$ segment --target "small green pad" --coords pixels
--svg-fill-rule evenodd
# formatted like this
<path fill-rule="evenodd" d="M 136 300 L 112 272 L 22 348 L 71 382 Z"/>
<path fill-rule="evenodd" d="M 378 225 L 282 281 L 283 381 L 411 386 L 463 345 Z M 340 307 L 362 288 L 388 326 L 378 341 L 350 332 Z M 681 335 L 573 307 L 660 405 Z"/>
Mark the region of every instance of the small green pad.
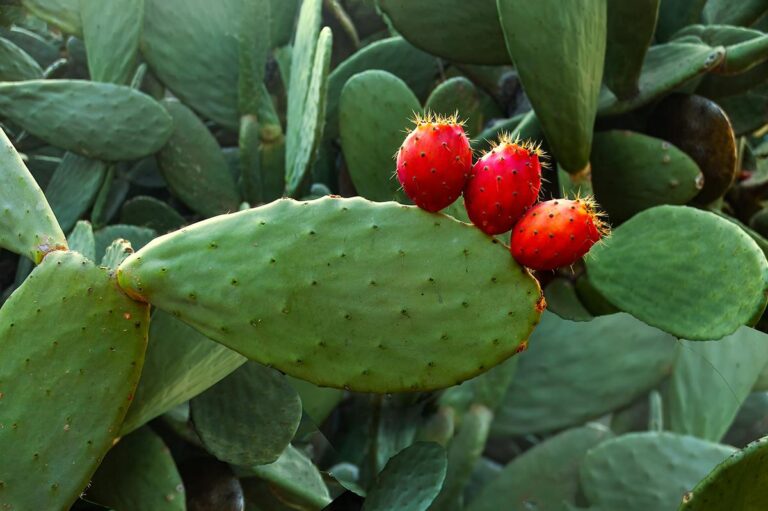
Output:
<path fill-rule="evenodd" d="M 44 195 L 5 133 L 0 128 L 0 246 L 27 257 L 38 264 L 47 252 L 67 247 L 66 239 Z"/>
<path fill-rule="evenodd" d="M 171 118 L 154 99 L 129 87 L 78 80 L 34 80 L 21 82 L 0 83 L 0 115 L 38 137 L 55 146 L 94 158 L 106 160 L 134 160 L 153 153 L 162 147 L 171 135 L 172 127 Z"/>
<path fill-rule="evenodd" d="M 58 251 L 49 254 L 9 299 L 0 311 L 0 435 L 0 449 L 6 462 L 0 464 L 0 508 L 40 510 L 66 509 L 75 501 L 118 434 L 120 424 L 132 399 L 142 366 L 147 338 L 148 306 L 131 300 L 118 289 L 108 271 L 98 267 L 77 253 Z"/>
<path fill-rule="evenodd" d="M 73 228 L 75 224 L 92 206 L 105 180 L 107 173 L 107 164 L 102 161 L 81 156 L 67 151 L 56 169 L 45 190 L 46 197 L 62 229 L 67 232 Z"/>
<path fill-rule="evenodd" d="M 735 451 L 732 447 L 713 443 L 693 437 L 663 432 L 644 432 L 627 434 L 605 442 L 590 451 L 581 467 L 581 486 L 585 495 L 591 504 L 601 509 L 629 511 L 674 511 L 682 496 L 714 467 Z"/>
<path fill-rule="evenodd" d="M 490 483 L 485 486 L 467 508 L 467 511 L 497 511 L 501 502 L 511 509 L 558 510 L 564 501 L 573 502 L 578 494 L 578 470 L 588 450 L 613 436 L 610 430 L 601 425 L 590 424 L 583 427 L 568 430 L 542 442 L 508 464 L 504 468 Z"/>
<path fill-rule="evenodd" d="M 452 61 L 473 64 L 507 64 L 511 60 L 505 50 L 504 38 L 498 17 L 495 0 L 474 0 L 470 3 L 463 0 L 433 0 L 428 2 L 408 0 L 379 0 L 378 5 L 397 31 L 414 45 L 432 54 Z"/>
<path fill-rule="evenodd" d="M 541 323 L 531 336 L 528 350 L 520 355 L 517 370 L 493 425 L 494 434 L 512 435 L 553 431 L 580 424 L 627 405 L 660 383 L 671 371 L 678 348 L 673 337 L 647 325 L 627 314 L 618 314 L 598 317 L 588 322 L 571 322 L 546 311 Z"/>
<path fill-rule="evenodd" d="M 643 210 L 662 204 L 684 205 L 701 191 L 704 179 L 698 166 L 692 158 L 669 142 L 632 131 L 617 130 L 595 134 L 591 156 L 593 189 L 598 203 L 608 214 L 611 222 L 620 222 Z"/>
<path fill-rule="evenodd" d="M 570 173 L 581 172 L 588 164 L 593 131 L 604 67 L 607 25 L 607 9 L 605 0 L 583 0 L 576 2 L 557 0 L 539 0 L 533 9 L 528 0 L 497 0 L 499 17 L 504 31 L 507 49 L 514 62 L 522 84 L 540 122 L 552 150 L 560 165 Z"/>
<path fill-rule="evenodd" d="M 79 0 L 22 0 L 22 5 L 34 15 L 51 24 L 58 27 L 66 34 L 80 35 L 82 28 L 80 17 Z"/>
<path fill-rule="evenodd" d="M 768 263 L 762 251 L 748 235 L 734 224 L 711 213 L 683 206 L 660 206 L 643 211 L 613 231 L 611 238 L 593 248 L 587 262 L 590 281 L 601 294 L 616 306 L 645 322 L 679 337 L 694 340 L 715 340 L 732 333 L 742 325 L 755 323 L 765 309 L 768 286 Z"/>
<path fill-rule="evenodd" d="M 173 99 L 162 101 L 164 107 L 173 120 L 173 132 L 168 142 L 159 152 L 157 157 L 160 170 L 172 193 L 193 210 L 205 216 L 211 216 L 227 212 L 236 211 L 240 202 L 240 197 L 234 180 L 227 167 L 227 163 L 215 138 L 201 120 L 185 104 Z"/>
<path fill-rule="evenodd" d="M 261 207 L 211 219 L 160 238 L 126 260 L 119 270 L 120 287 L 181 318 L 209 337 L 261 363 L 270 364 L 284 372 L 319 385 L 377 392 L 434 389 L 452 385 L 477 375 L 508 358 L 531 333 L 544 305 L 537 281 L 510 257 L 507 248 L 474 227 L 445 216 L 394 203 L 373 203 L 361 198 L 342 199 L 330 196 L 307 202 L 282 199 Z"/>
<path fill-rule="evenodd" d="M 149 428 L 144 428 L 124 437 L 109 452 L 95 474 L 84 499 L 112 508 L 127 511 L 151 510 L 155 511 L 186 511 L 184 487 L 172 456 L 162 439 Z"/>
<path fill-rule="evenodd" d="M 32 80 L 42 78 L 43 71 L 35 60 L 22 49 L 12 42 L 4 38 L 0 38 L 0 81 L 13 81 Z"/>
<path fill-rule="evenodd" d="M 196 431 L 207 450 L 221 460 L 232 464 L 246 466 L 269 464 L 275 462 L 294 436 L 302 416 L 302 408 L 299 396 L 284 376 L 277 371 L 252 362 L 248 362 L 212 387 L 190 401 L 190 415 Z"/>
<path fill-rule="evenodd" d="M 358 194 L 370 200 L 408 202 L 396 177 L 394 156 L 402 143 L 408 129 L 411 125 L 410 119 L 422 109 L 418 99 L 403 81 L 388 72 L 379 70 L 370 70 L 356 75 L 349 80 L 342 91 L 339 110 L 342 149 L 350 176 Z"/>
<path fill-rule="evenodd" d="M 402 511 L 426 511 L 440 490 L 446 474 L 447 462 L 445 449 L 438 444 L 429 442 L 416 442 L 390 459 L 375 481 L 366 498 L 361 511 L 387 511 L 395 509 Z"/>
<path fill-rule="evenodd" d="M 735 453 L 719 465 L 690 491 L 684 495 L 679 511 L 718 511 L 728 509 L 743 511 L 761 511 L 768 508 L 768 443 L 768 436 L 748 445 L 741 451 Z"/>
<path fill-rule="evenodd" d="M 138 64 L 139 42 L 143 24 L 144 0 L 112 0 L 108 2 L 94 2 L 90 0 L 80 0 L 79 8 L 84 40 L 87 50 L 88 69 L 91 79 L 96 81 L 128 85 Z"/>
<path fill-rule="evenodd" d="M 122 433 L 128 433 L 174 407 L 187 401 L 218 382 L 244 363 L 247 359 L 219 344 L 212 341 L 171 315 L 158 310 L 153 313 L 149 334 L 149 342 L 144 367 L 134 400 L 123 424 Z"/>
<path fill-rule="evenodd" d="M 479 92 L 473 83 L 465 77 L 459 76 L 449 79 L 439 84 L 431 93 L 425 104 L 425 110 L 441 115 L 450 116 L 457 113 L 460 120 L 465 122 L 464 128 L 470 138 L 474 138 L 481 132 L 483 124 L 483 116 L 481 109 Z"/>

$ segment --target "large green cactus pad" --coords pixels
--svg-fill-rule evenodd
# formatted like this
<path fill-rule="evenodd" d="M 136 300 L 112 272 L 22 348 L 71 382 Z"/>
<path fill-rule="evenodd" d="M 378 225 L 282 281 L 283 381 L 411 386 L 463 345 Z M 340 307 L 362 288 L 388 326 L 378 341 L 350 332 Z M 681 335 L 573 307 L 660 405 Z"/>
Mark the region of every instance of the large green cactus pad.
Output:
<path fill-rule="evenodd" d="M 615 130 L 596 134 L 591 154 L 593 187 L 598 203 L 608 213 L 610 220 L 616 222 L 624 220 L 641 211 L 657 205 L 668 204 L 682 205 L 694 198 L 702 188 L 704 179 L 698 166 L 692 158 L 669 142 L 635 132 Z"/>
<path fill-rule="evenodd" d="M 122 433 L 127 433 L 176 406 L 185 402 L 221 380 L 246 361 L 244 357 L 209 339 L 169 314 L 161 311 L 154 311 L 149 332 L 149 340 L 144 367 L 134 400 L 123 424 Z"/>
<path fill-rule="evenodd" d="M 439 444 L 428 442 L 416 442 L 391 458 L 377 478 L 367 496 L 361 511 L 386 511 L 392 509 L 404 511 L 426 511 L 441 489 L 446 474 L 447 462 L 445 450 Z"/>
<path fill-rule="evenodd" d="M 589 449 L 612 437 L 611 431 L 601 425 L 590 424 L 583 427 L 568 430 L 537 445 L 505 466 L 495 479 L 485 486 L 467 508 L 467 511 L 495 511 L 499 509 L 499 503 L 503 502 L 512 509 L 531 509 L 552 510 L 559 509 L 563 502 L 573 502 L 578 493 L 578 469 Z"/>
<path fill-rule="evenodd" d="M 494 433 L 510 435 L 551 431 L 582 423 L 629 404 L 655 386 L 670 373 L 677 351 L 674 338 L 625 314 L 598 317 L 588 322 L 574 322 L 562 319 L 551 313 L 545 313 L 539 326 L 531 336 L 528 350 L 520 355 L 517 370 L 493 426 Z"/>
<path fill-rule="evenodd" d="M 441 388 L 470 378 L 510 357 L 533 330 L 544 304 L 537 282 L 510 257 L 506 247 L 472 227 L 445 216 L 394 203 L 372 203 L 361 198 L 344 199 L 327 197 L 308 202 L 281 199 L 265 206 L 211 219 L 160 238 L 126 260 L 118 271 L 121 287 L 176 315 L 210 337 L 263 364 L 270 364 L 286 373 L 320 385 L 378 392 Z"/>
<path fill-rule="evenodd" d="M 403 81 L 386 71 L 370 70 L 354 76 L 347 83 L 342 92 L 339 111 L 342 147 L 349 174 L 358 194 L 370 200 L 379 201 L 395 200 L 399 202 L 407 202 L 406 197 L 395 174 L 395 163 L 394 156 L 402 143 L 407 129 L 411 126 L 410 118 L 421 110 L 418 99 Z"/>
<path fill-rule="evenodd" d="M 459 0 L 442 0 L 427 2 L 404 0 L 380 0 L 379 5 L 395 29 L 414 45 L 430 53 L 452 61 L 474 64 L 506 64 L 510 60 L 505 50 L 502 29 L 499 23 L 495 0 L 477 0 L 470 2 Z"/>
<path fill-rule="evenodd" d="M 237 130 L 239 122 L 238 109 L 239 32 L 242 0 L 145 0 L 144 22 L 141 45 L 142 54 L 158 78 L 182 101 L 205 116 L 233 130 Z"/>
<path fill-rule="evenodd" d="M 713 441 L 720 441 L 736 416 L 740 406 L 749 394 L 768 360 L 768 335 L 747 327 L 743 327 L 736 332 L 720 341 L 698 342 L 683 341 L 679 356 L 675 363 L 673 373 L 665 388 L 664 397 L 668 429 L 679 433 L 688 434 Z"/>
<path fill-rule="evenodd" d="M 509 53 L 515 63 L 519 76 L 559 164 L 570 173 L 579 172 L 588 165 L 592 136 L 604 66 L 607 24 L 606 0 L 583 0 L 579 2 L 563 2 L 559 0 L 540 0 L 534 8 L 525 0 L 497 0 L 499 13 Z"/>
<path fill-rule="evenodd" d="M 210 216 L 227 212 L 236 211 L 240 202 L 240 197 L 234 180 L 227 167 L 227 163 L 215 138 L 201 120 L 187 106 L 176 100 L 163 100 L 163 105 L 173 120 L 173 132 L 168 142 L 158 153 L 158 164 L 171 192 L 193 210 L 203 215 Z"/>
<path fill-rule="evenodd" d="M 719 465 L 691 491 L 685 494 L 679 511 L 718 511 L 726 509 L 731 509 L 743 511 L 759 511 L 768 508 L 768 464 L 766 460 L 768 453 L 768 437 L 764 437 L 731 456 Z"/>
<path fill-rule="evenodd" d="M 44 195 L 4 132 L 0 128 L 0 246 L 27 257 L 36 263 L 40 262 L 46 253 L 54 249 L 67 247 L 66 239 Z"/>
<path fill-rule="evenodd" d="M 299 396 L 284 376 L 275 370 L 250 362 L 244 365 L 190 402 L 190 415 L 196 431 L 206 448 L 220 460 L 242 466 L 262 465 L 275 462 L 294 436 L 302 416 L 302 408 Z"/>
<path fill-rule="evenodd" d="M 31 80 L 41 78 L 43 72 L 38 63 L 28 54 L 18 46 L 9 40 L 4 38 L 0 38 L 0 81 L 10 81 Z"/>
<path fill-rule="evenodd" d="M 172 456 L 162 439 L 148 428 L 143 428 L 121 439 L 117 445 L 111 449 L 95 474 L 84 499 L 117 509 L 126 510 L 186 511 L 184 487 Z"/>
<path fill-rule="evenodd" d="M 154 153 L 166 142 L 172 131 L 171 117 L 151 97 L 125 86 L 76 80 L 33 80 L 0 84 L 0 115 L 25 129 L 30 133 L 53 145 L 82 155 L 105 160 L 133 160 Z"/>
<path fill-rule="evenodd" d="M 601 509 L 629 511 L 674 511 L 683 495 L 715 466 L 735 451 L 732 447 L 713 443 L 693 437 L 670 433 L 645 432 L 628 434 L 605 442 L 589 452 L 581 468 L 581 486 L 590 503 Z"/>
<path fill-rule="evenodd" d="M 66 509 L 86 486 L 91 475 L 119 432 L 119 426 L 132 399 L 142 366 L 147 337 L 148 307 L 130 299 L 118 289 L 110 274 L 74 252 L 57 251 L 48 255 L 0 310 L 0 408 L 0 449 L 6 462 L 0 464 L 0 507 L 12 509 Z"/>
<path fill-rule="evenodd" d="M 737 330 L 739 326 L 755 322 L 765 309 L 768 286 L 768 264 L 761 250 L 750 237 L 735 225 L 713 214 L 683 206 L 660 206 L 641 212 L 617 228 L 605 243 L 593 247 L 587 263 L 591 283 L 613 304 L 643 321 L 679 337 L 694 340 L 712 340 L 721 338 Z"/>
<path fill-rule="evenodd" d="M 84 39 L 87 49 L 88 68 L 92 80 L 128 85 L 138 63 L 139 42 L 143 24 L 144 0 L 114 0 L 107 2 L 94 2 L 90 0 L 80 0 L 80 14 Z"/>

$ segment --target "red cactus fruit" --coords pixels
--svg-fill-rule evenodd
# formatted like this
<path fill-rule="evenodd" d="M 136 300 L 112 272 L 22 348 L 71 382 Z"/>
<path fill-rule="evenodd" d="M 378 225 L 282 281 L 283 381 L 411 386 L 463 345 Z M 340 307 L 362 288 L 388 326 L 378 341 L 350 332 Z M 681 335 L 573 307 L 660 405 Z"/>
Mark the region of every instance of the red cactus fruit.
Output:
<path fill-rule="evenodd" d="M 397 176 L 407 196 L 420 208 L 433 212 L 441 210 L 455 201 L 461 194 L 472 165 L 472 152 L 469 141 L 456 115 L 452 117 L 442 117 L 430 113 L 425 116 L 417 116 L 414 120 L 416 127 L 409 133 L 397 153 Z"/>
<path fill-rule="evenodd" d="M 608 228 L 600 218 L 595 201 L 590 198 L 578 198 L 573 200 L 559 199 L 539 203 L 527 211 L 515 225 L 511 236 L 510 249 L 513 256 L 520 264 L 536 270 L 549 270 L 572 264 L 588 252 L 590 248 L 604 236 L 608 235 Z"/>
<path fill-rule="evenodd" d="M 544 155 L 540 148 L 528 142 L 522 142 L 518 139 L 514 140 L 507 134 L 502 134 L 497 143 L 476 162 L 472 169 L 463 193 L 465 207 L 472 222 L 485 233 L 493 235 L 509 231 L 526 210 L 536 202 L 541 185 L 541 166 L 540 157 Z"/>

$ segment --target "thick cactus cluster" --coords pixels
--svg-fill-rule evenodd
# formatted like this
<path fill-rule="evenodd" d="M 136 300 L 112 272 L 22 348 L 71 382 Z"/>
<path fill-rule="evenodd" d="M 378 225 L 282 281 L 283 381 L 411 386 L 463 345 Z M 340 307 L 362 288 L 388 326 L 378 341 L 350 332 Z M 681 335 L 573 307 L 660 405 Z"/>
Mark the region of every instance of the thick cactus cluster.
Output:
<path fill-rule="evenodd" d="M 768 10 L 765 0 L 0 0 L 0 511 L 292 511 L 348 510 L 381 511 L 762 511 L 768 507 Z"/>

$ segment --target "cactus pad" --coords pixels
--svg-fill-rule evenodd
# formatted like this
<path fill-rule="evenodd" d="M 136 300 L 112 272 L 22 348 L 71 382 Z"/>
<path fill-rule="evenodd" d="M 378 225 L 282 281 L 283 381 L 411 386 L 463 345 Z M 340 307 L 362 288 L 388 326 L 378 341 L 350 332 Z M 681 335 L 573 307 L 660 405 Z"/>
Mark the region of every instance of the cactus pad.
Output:
<path fill-rule="evenodd" d="M 171 118 L 153 98 L 128 87 L 78 80 L 33 80 L 0 84 L 0 115 L 25 129 L 30 133 L 53 145 L 82 155 L 105 160 L 132 160 L 154 153 L 165 144 L 172 131 Z"/>
<path fill-rule="evenodd" d="M 42 78 L 43 72 L 38 63 L 28 54 L 22 49 L 12 42 L 4 38 L 0 38 L 0 81 L 11 81 L 32 80 Z"/>
<path fill-rule="evenodd" d="M 0 350 L 4 354 L 0 363 L 0 450 L 5 458 L 14 462 L 0 464 L 0 508 L 19 509 L 66 509 L 86 486 L 90 477 L 118 434 L 120 425 L 132 398 L 143 362 L 147 338 L 148 306 L 132 301 L 118 289 L 109 273 L 73 252 L 56 251 L 48 255 L 0 310 Z"/>
<path fill-rule="evenodd" d="M 680 206 L 660 206 L 643 211 L 613 231 L 612 237 L 603 244 L 593 247 L 587 262 L 590 281 L 601 294 L 616 306 L 645 322 L 679 337 L 694 340 L 719 339 L 735 331 L 742 325 L 756 321 L 765 309 L 768 286 L 768 264 L 763 253 L 751 238 L 735 225 L 711 213 Z"/>
<path fill-rule="evenodd" d="M 144 0 L 114 0 L 105 3 L 80 0 L 80 16 L 82 23 L 83 36 L 87 49 L 87 56 L 90 78 L 96 81 L 128 85 L 138 64 L 139 42 L 144 20 Z"/>
<path fill-rule="evenodd" d="M 67 247 L 66 239 L 44 195 L 4 132 L 0 128 L 0 246 L 27 257 L 36 263 L 40 262 L 46 253 L 53 250 Z"/>
<path fill-rule="evenodd" d="M 488 369 L 513 355 L 537 322 L 544 304 L 537 282 L 510 258 L 506 247 L 472 227 L 445 216 L 394 203 L 372 203 L 361 198 L 345 199 L 326 197 L 306 203 L 285 199 L 257 208 L 204 221 L 158 239 L 126 260 L 118 271 L 122 288 L 181 318 L 206 335 L 263 364 L 270 364 L 286 373 L 323 386 L 346 387 L 361 391 L 387 392 L 438 388 L 456 384 Z"/>

